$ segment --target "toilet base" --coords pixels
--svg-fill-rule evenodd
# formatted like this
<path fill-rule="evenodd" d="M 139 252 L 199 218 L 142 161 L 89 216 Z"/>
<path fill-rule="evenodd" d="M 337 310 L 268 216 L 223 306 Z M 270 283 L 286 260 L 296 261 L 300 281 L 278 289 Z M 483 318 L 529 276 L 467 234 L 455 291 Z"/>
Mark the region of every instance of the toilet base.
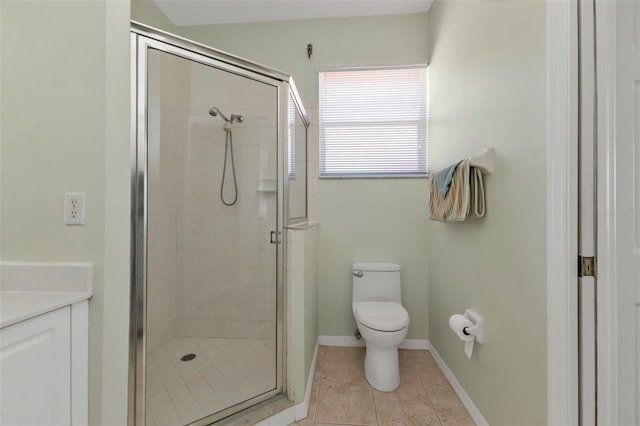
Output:
<path fill-rule="evenodd" d="M 379 391 L 388 392 L 394 391 L 398 387 L 400 382 L 399 371 L 398 350 L 397 346 L 389 347 L 382 347 L 366 341 L 365 368 L 365 376 L 370 385 Z"/>

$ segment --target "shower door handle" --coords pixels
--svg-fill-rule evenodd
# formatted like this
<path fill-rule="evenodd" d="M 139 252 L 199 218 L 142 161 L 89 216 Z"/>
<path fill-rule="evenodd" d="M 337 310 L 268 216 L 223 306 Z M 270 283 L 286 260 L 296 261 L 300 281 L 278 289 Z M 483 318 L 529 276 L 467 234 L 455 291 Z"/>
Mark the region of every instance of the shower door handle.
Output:
<path fill-rule="evenodd" d="M 270 242 L 273 244 L 280 244 L 281 242 L 279 238 L 279 237 L 281 234 L 281 232 L 279 231 L 271 231 L 271 235 Z"/>

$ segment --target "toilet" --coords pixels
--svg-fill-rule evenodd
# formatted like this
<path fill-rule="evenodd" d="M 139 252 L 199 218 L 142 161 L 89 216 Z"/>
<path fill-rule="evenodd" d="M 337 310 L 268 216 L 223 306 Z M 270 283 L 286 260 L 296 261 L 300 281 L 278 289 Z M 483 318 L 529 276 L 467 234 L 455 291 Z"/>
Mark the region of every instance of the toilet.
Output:
<path fill-rule="evenodd" d="M 399 385 L 400 379 L 399 372 L 398 347 L 407 334 L 410 321 L 408 313 L 401 304 L 401 294 L 400 265 L 393 263 L 353 263 L 352 268 L 352 292 L 353 312 L 359 332 L 366 342 L 365 375 L 369 384 L 380 391 L 389 392 L 395 390 Z"/>

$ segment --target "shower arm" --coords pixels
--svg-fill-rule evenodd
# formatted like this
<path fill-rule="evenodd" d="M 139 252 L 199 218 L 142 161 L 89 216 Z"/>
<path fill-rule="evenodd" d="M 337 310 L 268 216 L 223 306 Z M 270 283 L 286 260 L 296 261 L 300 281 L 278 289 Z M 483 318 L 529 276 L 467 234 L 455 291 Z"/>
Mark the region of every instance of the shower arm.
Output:
<path fill-rule="evenodd" d="M 216 117 L 214 116 L 220 115 L 223 119 L 224 121 L 229 122 L 230 120 L 216 107 L 212 107 L 211 109 L 210 107 L 209 113 L 210 115 Z"/>

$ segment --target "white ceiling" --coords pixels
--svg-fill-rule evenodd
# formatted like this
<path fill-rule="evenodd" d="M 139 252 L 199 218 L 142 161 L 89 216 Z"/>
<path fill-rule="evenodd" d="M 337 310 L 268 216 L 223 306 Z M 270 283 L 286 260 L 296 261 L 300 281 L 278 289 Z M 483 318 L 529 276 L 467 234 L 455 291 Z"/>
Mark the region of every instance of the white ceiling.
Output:
<path fill-rule="evenodd" d="M 273 21 L 340 17 L 382 15 L 416 13 L 428 12 L 433 0 L 154 0 L 175 26 L 200 25 L 230 23 Z"/>

